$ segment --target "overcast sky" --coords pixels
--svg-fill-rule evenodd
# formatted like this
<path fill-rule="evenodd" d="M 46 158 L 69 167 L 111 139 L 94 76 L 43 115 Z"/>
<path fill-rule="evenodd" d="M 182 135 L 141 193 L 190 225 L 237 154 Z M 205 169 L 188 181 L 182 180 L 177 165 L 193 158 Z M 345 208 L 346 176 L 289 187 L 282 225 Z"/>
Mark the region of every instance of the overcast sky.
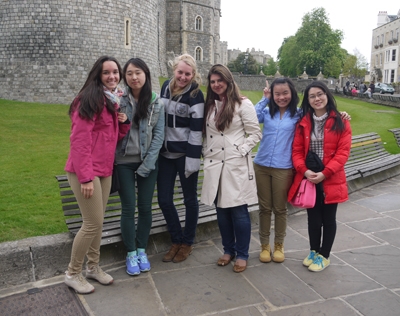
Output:
<path fill-rule="evenodd" d="M 258 0 L 221 0 L 221 7 L 222 14 L 220 40 L 228 42 L 228 49 L 239 49 L 244 52 L 247 48 L 254 48 L 272 56 L 276 60 L 277 52 L 281 45 L 284 38 L 294 35 L 301 26 L 303 16 L 314 8 L 321 7 L 325 8 L 332 29 L 343 30 L 344 38 L 341 46 L 351 54 L 357 49 L 370 63 L 372 34 L 372 30 L 377 27 L 377 18 L 379 11 L 386 11 L 390 15 L 396 15 L 400 8 L 400 3 L 391 0 L 379 1 L 348 1 L 339 0 L 335 1 L 295 0 L 278 1 Z"/>

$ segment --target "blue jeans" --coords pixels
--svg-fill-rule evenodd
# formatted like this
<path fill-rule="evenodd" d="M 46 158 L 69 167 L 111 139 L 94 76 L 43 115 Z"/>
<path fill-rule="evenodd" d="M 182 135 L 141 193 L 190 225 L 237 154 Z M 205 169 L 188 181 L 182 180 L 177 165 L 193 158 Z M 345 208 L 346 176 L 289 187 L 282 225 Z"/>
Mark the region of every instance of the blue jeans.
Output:
<path fill-rule="evenodd" d="M 171 236 L 171 240 L 173 244 L 183 244 L 192 245 L 194 241 L 198 218 L 199 208 L 197 193 L 198 172 L 193 173 L 187 179 L 185 176 L 185 156 L 175 159 L 169 159 L 159 155 L 159 169 L 157 181 L 158 202 L 166 221 L 168 230 Z M 178 214 L 175 206 L 173 200 L 175 181 L 177 173 L 178 173 L 182 188 L 184 197 L 185 210 L 185 228 L 182 230 Z"/>
<path fill-rule="evenodd" d="M 224 254 L 235 255 L 239 259 L 248 260 L 249 256 L 249 247 L 251 235 L 251 223 L 247 205 L 248 204 L 227 208 L 221 208 L 216 205 L 217 216 L 218 224 L 222 239 L 222 243 L 224 251 Z"/>

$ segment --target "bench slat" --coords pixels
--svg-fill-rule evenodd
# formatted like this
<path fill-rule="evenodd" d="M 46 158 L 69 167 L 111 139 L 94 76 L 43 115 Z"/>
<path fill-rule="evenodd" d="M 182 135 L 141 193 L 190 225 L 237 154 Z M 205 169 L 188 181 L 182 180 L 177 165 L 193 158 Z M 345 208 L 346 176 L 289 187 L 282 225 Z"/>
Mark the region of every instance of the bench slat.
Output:
<path fill-rule="evenodd" d="M 387 152 L 384 147 L 380 136 L 376 133 L 371 132 L 364 134 L 352 136 L 352 144 L 349 159 L 345 166 L 346 177 L 347 181 L 363 177 L 391 168 L 400 164 L 400 154 L 394 155 Z M 78 204 L 68 182 L 66 175 L 58 175 L 56 177 L 60 191 L 62 209 L 64 213 L 66 225 L 71 233 L 75 235 L 79 230 L 82 224 L 82 220 Z M 109 244 L 121 241 L 120 219 L 121 215 L 121 202 L 118 193 L 113 193 L 109 198 L 104 217 L 103 231 L 101 245 Z M 165 219 L 158 205 L 157 196 L 157 190 L 155 190 L 152 202 L 152 223 L 151 234 L 167 231 Z M 182 225 L 184 228 L 185 210 L 182 188 L 178 177 L 176 178 L 174 192 L 174 202 Z M 216 212 L 214 206 L 209 206 L 199 203 L 199 224 L 216 220 Z M 203 162 L 201 162 L 201 168 L 199 173 L 198 190 L 198 196 L 200 196 L 204 174 L 203 170 Z M 400 147 L 400 128 L 390 130 L 394 135 Z M 256 211 L 259 209 L 257 204 L 248 206 L 249 211 Z M 135 219 L 137 223 L 137 211 Z M 253 158 L 256 153 L 252 153 Z"/>

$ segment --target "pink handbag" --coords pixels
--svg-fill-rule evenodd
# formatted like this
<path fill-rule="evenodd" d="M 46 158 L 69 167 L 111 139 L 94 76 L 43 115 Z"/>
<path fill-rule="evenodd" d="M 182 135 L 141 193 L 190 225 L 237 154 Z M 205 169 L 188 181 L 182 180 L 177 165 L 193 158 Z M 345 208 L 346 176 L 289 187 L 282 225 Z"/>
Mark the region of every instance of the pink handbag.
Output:
<path fill-rule="evenodd" d="M 315 206 L 316 198 L 316 189 L 315 184 L 306 179 L 303 179 L 300 184 L 299 188 L 296 194 L 290 202 L 293 206 L 305 208 L 312 208 Z"/>

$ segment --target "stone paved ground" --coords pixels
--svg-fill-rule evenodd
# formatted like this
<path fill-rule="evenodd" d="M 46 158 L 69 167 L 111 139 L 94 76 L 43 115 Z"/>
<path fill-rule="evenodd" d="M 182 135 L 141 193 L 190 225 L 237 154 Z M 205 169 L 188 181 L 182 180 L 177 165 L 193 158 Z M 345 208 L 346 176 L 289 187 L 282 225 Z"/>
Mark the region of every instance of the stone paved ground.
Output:
<path fill-rule="evenodd" d="M 107 287 L 95 283 L 96 292 L 90 295 L 79 296 L 89 312 L 93 315 L 191 315 L 259 315 L 283 316 L 300 315 L 352 315 L 381 316 L 400 315 L 400 175 L 352 194 L 349 201 L 339 206 L 337 218 L 338 222 L 337 234 L 331 256 L 331 266 L 319 273 L 312 273 L 302 266 L 302 261 L 308 253 L 307 220 L 305 211 L 289 216 L 285 249 L 286 259 L 283 264 L 272 263 L 261 263 L 258 259 L 259 250 L 258 227 L 256 222 L 253 226 L 250 257 L 247 270 L 240 274 L 233 273 L 231 265 L 224 267 L 218 267 L 215 262 L 222 253 L 220 238 L 196 244 L 192 255 L 185 261 L 178 264 L 161 262 L 162 254 L 155 255 L 150 258 L 153 270 L 136 277 L 130 277 L 125 273 L 123 263 L 108 267 L 108 272 L 114 276 L 116 283 Z M 57 277 L 47 282 L 61 282 L 63 278 Z"/>

